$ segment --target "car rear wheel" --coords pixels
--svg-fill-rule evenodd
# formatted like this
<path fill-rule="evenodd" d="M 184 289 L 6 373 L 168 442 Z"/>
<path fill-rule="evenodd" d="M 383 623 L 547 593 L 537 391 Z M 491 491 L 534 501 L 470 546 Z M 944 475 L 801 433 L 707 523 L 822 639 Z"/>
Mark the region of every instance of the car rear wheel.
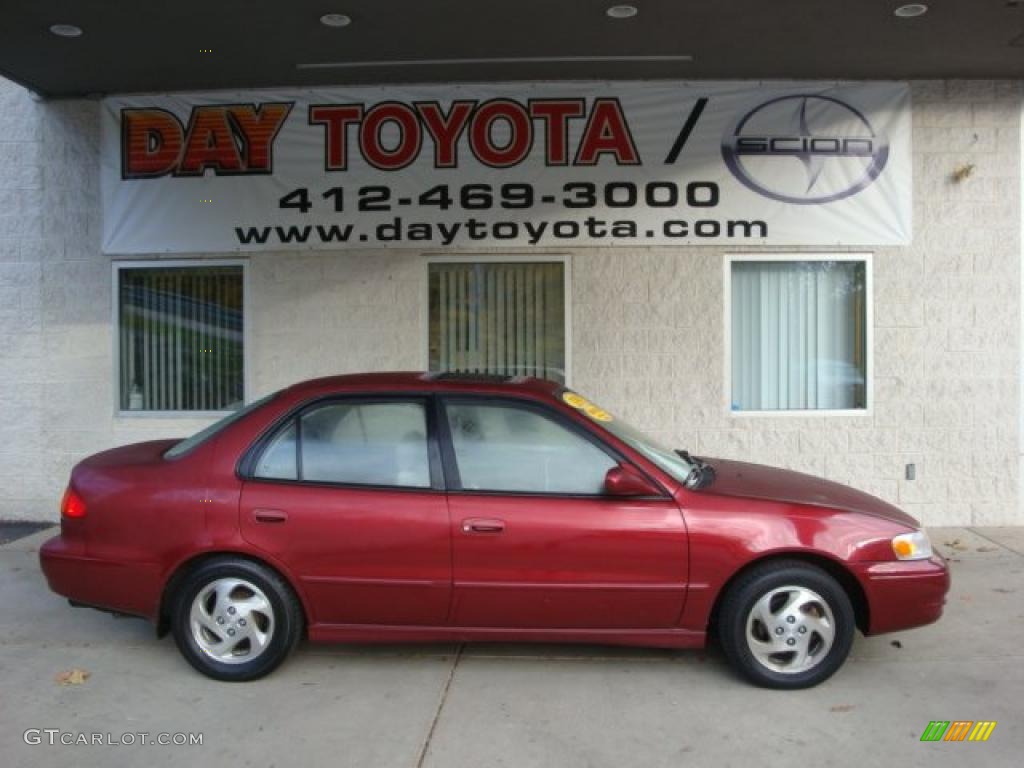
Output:
<path fill-rule="evenodd" d="M 255 562 L 239 558 L 225 557 L 205 562 L 185 576 L 177 589 L 172 614 L 172 631 L 177 645 L 188 662 L 205 675 L 222 681 L 245 681 L 260 678 L 279 666 L 294 648 L 301 637 L 303 621 L 301 607 L 291 588 L 272 570 Z"/>
<path fill-rule="evenodd" d="M 736 670 L 755 684 L 770 688 L 791 689 L 811 687 L 829 678 L 844 662 L 852 645 L 855 626 L 855 616 L 849 597 L 833 577 L 820 568 L 797 561 L 776 561 L 756 567 L 739 578 L 724 598 L 719 615 L 719 635 L 724 653 Z"/>

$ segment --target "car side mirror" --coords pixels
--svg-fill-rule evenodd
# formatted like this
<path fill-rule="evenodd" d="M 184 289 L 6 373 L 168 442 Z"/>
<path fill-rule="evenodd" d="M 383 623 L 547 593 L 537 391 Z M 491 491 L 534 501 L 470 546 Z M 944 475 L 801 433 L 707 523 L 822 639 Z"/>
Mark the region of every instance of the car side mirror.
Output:
<path fill-rule="evenodd" d="M 620 465 L 609 469 L 605 478 L 605 491 L 609 496 L 624 497 L 649 496 L 662 496 L 662 491 L 643 475 L 633 467 Z"/>

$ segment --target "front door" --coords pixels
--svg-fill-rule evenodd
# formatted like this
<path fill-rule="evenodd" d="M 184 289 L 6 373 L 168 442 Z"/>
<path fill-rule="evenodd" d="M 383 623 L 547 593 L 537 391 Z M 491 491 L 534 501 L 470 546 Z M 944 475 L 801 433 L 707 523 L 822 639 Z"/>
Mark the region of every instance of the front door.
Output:
<path fill-rule="evenodd" d="M 338 399 L 309 406 L 278 429 L 255 462 L 252 479 L 244 482 L 240 510 L 241 534 L 252 544 L 282 561 L 297 576 L 313 608 L 312 623 L 337 624 L 443 625 L 447 616 L 451 593 L 451 553 L 448 510 L 440 478 L 440 465 L 429 446 L 426 401 L 419 399 Z"/>
<path fill-rule="evenodd" d="M 686 531 L 680 510 L 672 498 L 616 498 L 604 494 L 604 475 L 620 461 L 606 447 L 552 410 L 519 401 L 455 397 L 444 400 L 441 432 L 446 459 L 453 544 L 453 625 L 465 627 L 556 628 L 665 628 L 675 626 L 685 598 L 687 571 Z"/>

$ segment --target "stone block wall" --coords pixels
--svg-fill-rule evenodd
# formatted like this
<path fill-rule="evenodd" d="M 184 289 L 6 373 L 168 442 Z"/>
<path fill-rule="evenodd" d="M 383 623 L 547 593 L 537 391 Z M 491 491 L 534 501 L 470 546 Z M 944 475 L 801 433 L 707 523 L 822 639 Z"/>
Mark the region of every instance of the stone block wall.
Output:
<path fill-rule="evenodd" d="M 1018 489 L 1021 292 L 1021 82 L 951 81 L 913 83 L 914 239 L 910 247 L 873 249 L 873 400 L 870 412 L 851 416 L 807 415 L 745 416 L 729 413 L 725 388 L 724 259 L 732 250 L 718 247 L 562 250 L 571 258 L 572 385 L 666 441 L 704 454 L 767 462 L 849 483 L 900 505 L 929 525 L 1024 524 Z M 38 103 L 18 87 L 0 79 L 0 519 L 56 519 L 58 501 L 73 462 L 90 453 L 130 441 L 188 434 L 208 423 L 208 419 L 119 417 L 114 413 L 111 258 L 100 253 L 98 103 L 85 101 Z M 242 256 L 248 264 L 249 377 L 251 398 L 310 376 L 367 370 L 418 369 L 425 365 L 426 260 L 419 251 L 269 252 Z M 974 170 L 960 182 L 953 181 L 956 168 L 970 164 Z M 916 480 L 904 479 L 908 462 L 916 465 Z"/>

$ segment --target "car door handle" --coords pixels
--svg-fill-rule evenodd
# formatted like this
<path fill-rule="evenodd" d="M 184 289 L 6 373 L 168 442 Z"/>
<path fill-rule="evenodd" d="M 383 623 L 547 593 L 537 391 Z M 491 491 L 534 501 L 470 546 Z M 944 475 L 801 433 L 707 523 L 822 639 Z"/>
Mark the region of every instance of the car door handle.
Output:
<path fill-rule="evenodd" d="M 469 518 L 462 521 L 462 529 L 464 533 L 471 534 L 497 534 L 503 532 L 505 527 L 504 521 L 496 519 L 474 518 Z"/>
<path fill-rule="evenodd" d="M 253 517 L 256 522 L 265 523 L 280 523 L 285 522 L 288 518 L 287 514 L 284 510 L 259 508 L 253 511 Z"/>

